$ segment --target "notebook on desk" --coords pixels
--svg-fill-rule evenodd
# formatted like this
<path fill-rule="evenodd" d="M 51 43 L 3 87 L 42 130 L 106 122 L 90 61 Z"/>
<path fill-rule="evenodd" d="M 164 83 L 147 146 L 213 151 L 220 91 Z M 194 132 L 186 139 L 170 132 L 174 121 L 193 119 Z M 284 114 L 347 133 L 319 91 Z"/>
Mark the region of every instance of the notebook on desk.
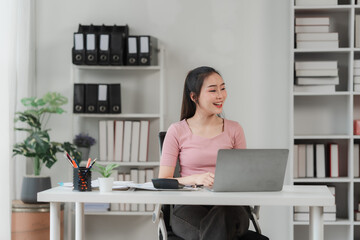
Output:
<path fill-rule="evenodd" d="M 281 191 L 283 186 L 284 179 L 289 150 L 287 149 L 220 149 L 218 153 L 215 174 L 214 184 L 210 190 L 216 192 L 251 192 L 274 191 Z"/>

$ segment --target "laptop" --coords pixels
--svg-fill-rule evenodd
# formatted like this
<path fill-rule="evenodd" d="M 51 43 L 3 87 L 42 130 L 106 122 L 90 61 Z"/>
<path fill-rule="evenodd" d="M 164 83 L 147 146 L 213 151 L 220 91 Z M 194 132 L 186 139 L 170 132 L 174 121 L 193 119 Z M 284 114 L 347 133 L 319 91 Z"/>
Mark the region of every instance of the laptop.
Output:
<path fill-rule="evenodd" d="M 289 151 L 288 149 L 220 149 L 218 152 L 215 174 L 214 184 L 210 190 L 216 192 L 247 192 L 280 191 L 282 190 L 288 157 Z"/>

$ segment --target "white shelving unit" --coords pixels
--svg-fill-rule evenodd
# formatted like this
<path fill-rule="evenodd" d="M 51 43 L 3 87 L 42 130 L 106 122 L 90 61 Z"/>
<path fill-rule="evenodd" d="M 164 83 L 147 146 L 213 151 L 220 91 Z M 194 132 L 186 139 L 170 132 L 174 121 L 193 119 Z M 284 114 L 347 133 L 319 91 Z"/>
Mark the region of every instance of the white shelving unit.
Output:
<path fill-rule="evenodd" d="M 71 65 L 71 75 L 72 83 L 82 83 L 97 84 L 102 83 L 106 84 L 117 83 L 121 83 L 121 100 L 122 114 L 99 114 L 73 113 L 72 130 L 73 137 L 78 133 L 83 132 L 87 133 L 98 141 L 99 137 L 98 130 L 100 120 L 149 120 L 150 123 L 149 136 L 148 162 L 126 162 L 104 161 L 98 160 L 97 163 L 101 164 L 116 163 L 120 164 L 118 172 L 128 172 L 133 168 L 141 169 L 154 168 L 154 176 L 157 176 L 160 158 L 159 149 L 158 132 L 164 130 L 165 106 L 164 54 L 165 49 L 160 47 L 158 53 L 158 66 L 98 66 L 76 65 Z M 86 212 L 86 215 L 113 216 L 151 216 L 152 212 L 130 212 L 108 211 L 106 212 Z M 98 142 L 91 147 L 90 156 L 93 160 L 96 156 L 99 160 L 99 155 Z M 73 220 L 70 216 L 68 221 L 68 239 L 72 239 L 72 227 L 71 223 Z M 72 177 L 72 172 L 70 172 L 69 180 L 71 181 Z M 69 216 L 72 211 L 69 206 Z"/>
<path fill-rule="evenodd" d="M 360 200 L 360 178 L 354 178 L 353 169 L 353 149 L 354 143 L 360 143 L 360 136 L 353 136 L 353 119 L 360 119 L 360 92 L 353 92 L 353 67 L 354 59 L 360 59 L 360 49 L 355 47 L 355 15 L 360 14 L 360 5 L 356 5 L 356 0 L 338 0 L 338 6 L 295 6 L 295 0 L 291 1 L 290 8 L 290 72 L 289 81 L 293 83 L 295 78 L 294 69 L 294 61 L 338 61 L 340 83 L 336 87 L 336 93 L 308 93 L 294 92 L 292 84 L 289 91 L 290 101 L 290 169 L 293 169 L 294 144 L 321 143 L 326 144 L 332 142 L 339 144 L 340 168 L 340 178 L 294 178 L 293 171 L 291 173 L 292 184 L 297 185 L 310 184 L 314 185 L 323 184 L 335 186 L 336 190 L 336 221 L 330 222 L 324 221 L 324 240 L 345 240 L 360 239 L 360 222 L 354 221 L 354 213 Z M 295 17 L 312 17 L 315 16 L 330 16 L 330 32 L 339 32 L 339 49 L 296 49 L 295 38 Z M 305 240 L 309 229 L 308 222 L 293 221 L 293 209 L 291 209 L 291 239 L 298 240 Z"/>

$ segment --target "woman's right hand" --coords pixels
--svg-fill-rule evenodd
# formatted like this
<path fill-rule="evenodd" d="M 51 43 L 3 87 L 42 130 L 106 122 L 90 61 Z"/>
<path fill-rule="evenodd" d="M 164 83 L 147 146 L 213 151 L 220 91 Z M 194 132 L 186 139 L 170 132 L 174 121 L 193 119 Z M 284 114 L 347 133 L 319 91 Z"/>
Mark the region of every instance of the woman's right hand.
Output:
<path fill-rule="evenodd" d="M 212 186 L 214 182 L 214 174 L 210 172 L 206 172 L 208 173 L 201 174 L 197 174 L 190 176 L 193 177 L 194 177 L 194 184 L 202 185 L 207 186 Z"/>

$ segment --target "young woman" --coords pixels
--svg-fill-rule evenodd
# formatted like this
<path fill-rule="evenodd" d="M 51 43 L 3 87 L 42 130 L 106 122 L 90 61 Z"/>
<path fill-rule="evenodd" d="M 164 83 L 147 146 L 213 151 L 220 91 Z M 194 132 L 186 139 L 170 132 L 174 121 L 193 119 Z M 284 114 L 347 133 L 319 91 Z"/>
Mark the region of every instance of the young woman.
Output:
<path fill-rule="evenodd" d="M 247 148 L 243 130 L 239 123 L 229 120 L 220 117 L 227 94 L 224 81 L 219 73 L 211 67 L 200 67 L 190 71 L 185 80 L 181 113 L 181 121 L 171 125 L 168 130 L 163 145 L 159 173 L 159 178 L 173 178 L 176 163 L 179 158 L 181 177 L 177 178 L 178 182 L 186 185 L 201 184 L 208 186 L 213 186 L 217 154 L 219 149 Z M 185 239 L 204 239 L 208 240 L 215 239 L 236 239 L 246 232 L 249 226 L 249 218 L 242 206 L 198 206 L 176 205 L 171 216 L 171 225 L 175 234 Z"/>

